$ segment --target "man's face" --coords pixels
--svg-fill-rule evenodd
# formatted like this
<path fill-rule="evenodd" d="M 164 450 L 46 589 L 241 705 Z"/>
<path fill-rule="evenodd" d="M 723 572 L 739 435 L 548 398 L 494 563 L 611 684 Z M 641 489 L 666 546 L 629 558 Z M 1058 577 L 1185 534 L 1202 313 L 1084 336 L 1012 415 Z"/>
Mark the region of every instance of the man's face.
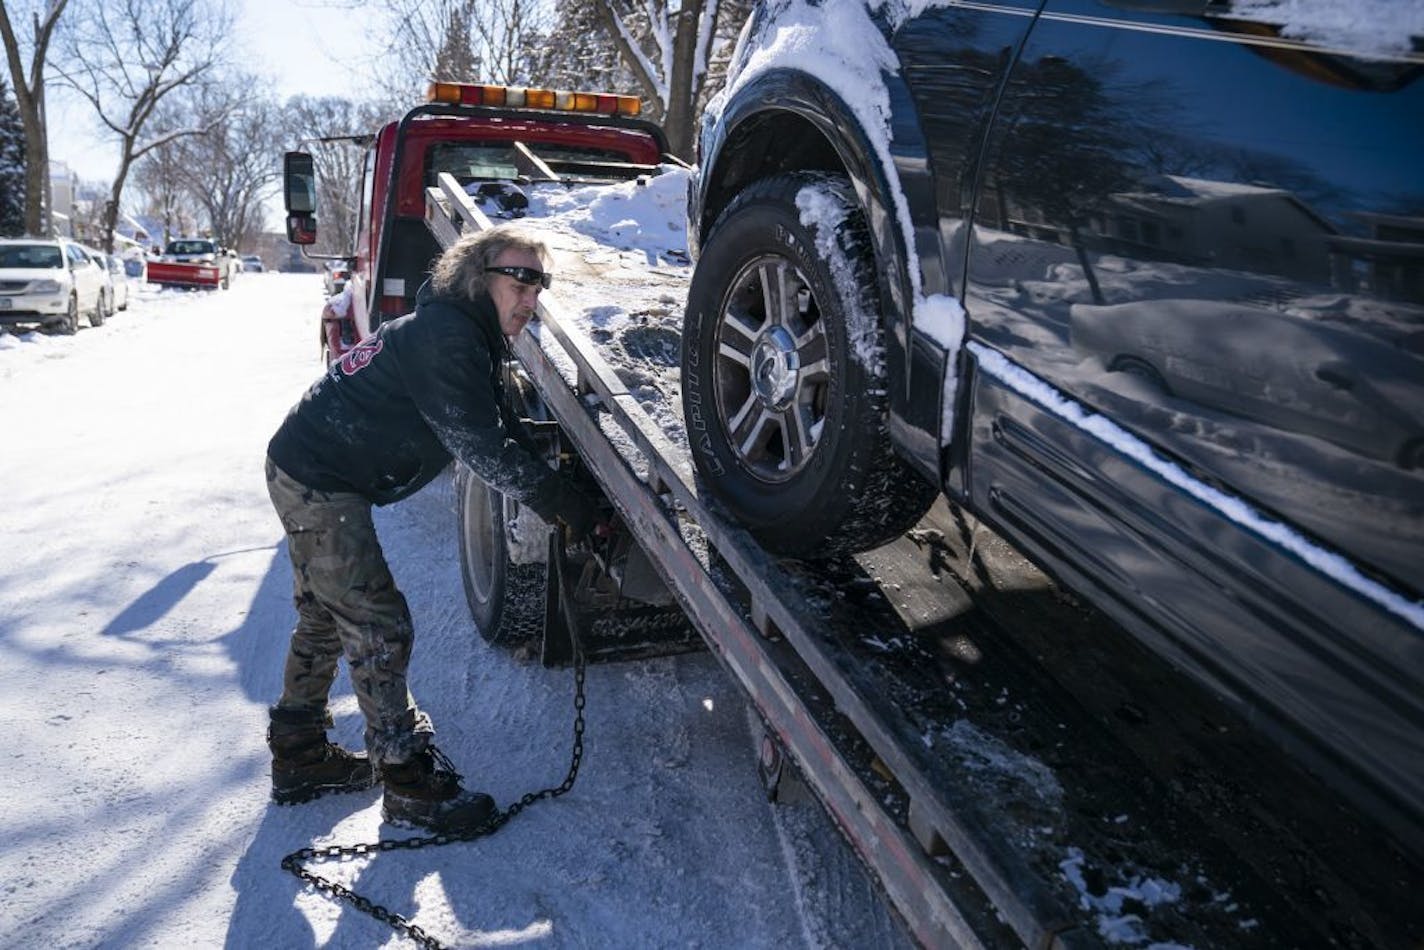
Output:
<path fill-rule="evenodd" d="M 486 277 L 488 292 L 495 305 L 501 332 L 508 337 L 516 336 L 534 315 L 537 300 L 542 288 L 537 284 L 527 285 L 506 274 L 488 273 Z M 543 272 L 543 265 L 538 256 L 528 251 L 507 248 L 494 260 L 493 267 L 523 267 L 539 272 Z"/>

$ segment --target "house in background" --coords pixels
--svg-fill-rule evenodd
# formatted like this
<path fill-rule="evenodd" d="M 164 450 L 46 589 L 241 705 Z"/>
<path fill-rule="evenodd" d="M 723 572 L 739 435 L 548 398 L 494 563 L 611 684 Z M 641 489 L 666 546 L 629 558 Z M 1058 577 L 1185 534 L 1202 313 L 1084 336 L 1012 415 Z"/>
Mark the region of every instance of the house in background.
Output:
<path fill-rule="evenodd" d="M 67 237 L 96 247 L 102 240 L 102 214 L 110 195 L 108 182 L 86 182 L 63 161 L 51 159 L 50 163 L 51 229 L 54 235 Z"/>
<path fill-rule="evenodd" d="M 55 236 L 74 237 L 75 199 L 79 189 L 79 179 L 77 174 L 64 162 L 51 159 L 49 165 L 51 206 L 50 210 L 51 230 Z"/>

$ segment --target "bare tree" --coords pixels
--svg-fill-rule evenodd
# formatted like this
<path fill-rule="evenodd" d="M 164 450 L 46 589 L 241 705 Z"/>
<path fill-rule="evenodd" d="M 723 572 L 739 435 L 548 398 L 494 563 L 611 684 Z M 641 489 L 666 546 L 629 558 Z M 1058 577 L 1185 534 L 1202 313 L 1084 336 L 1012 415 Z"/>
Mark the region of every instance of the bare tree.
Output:
<path fill-rule="evenodd" d="M 25 178 L 24 227 L 28 233 L 38 235 L 51 233 L 51 224 L 48 219 L 50 208 L 47 133 L 45 115 L 45 69 L 55 28 L 69 0 L 46 0 L 39 9 L 30 10 L 33 27 L 33 37 L 29 44 L 30 58 L 27 75 L 20 42 L 11 20 L 11 8 L 19 5 L 0 0 L 0 34 L 3 38 L 8 66 L 24 130 L 27 160 Z"/>
<path fill-rule="evenodd" d="M 325 253 L 347 254 L 354 248 L 360 200 L 359 190 L 367 144 L 383 122 L 379 106 L 333 97 L 292 97 L 284 109 L 289 143 L 300 146 L 313 155 L 317 173 L 317 201 L 321 222 L 321 243 Z"/>
<path fill-rule="evenodd" d="M 191 107 L 196 116 L 222 114 L 227 118 L 204 135 L 183 137 L 170 143 L 180 156 L 175 172 L 194 205 L 202 208 L 215 240 L 224 246 L 235 249 L 249 244 L 261 230 L 263 205 L 281 175 L 280 158 L 285 131 L 280 112 L 274 101 L 245 94 L 258 83 L 255 77 L 236 76 L 221 84 L 201 89 Z"/>
<path fill-rule="evenodd" d="M 196 224 L 181 173 L 183 161 L 180 139 L 167 141 L 151 150 L 135 163 L 132 177 L 143 198 L 139 205 L 146 217 L 160 219 L 163 233 L 149 236 L 161 247 L 175 236 L 194 232 Z M 154 115 L 155 131 L 170 123 L 162 115 Z"/>
<path fill-rule="evenodd" d="M 468 26 L 475 0 L 384 0 L 389 47 L 387 56 L 381 61 L 382 79 L 389 100 L 393 102 L 413 102 L 436 71 L 437 64 L 446 65 L 453 59 L 449 46 L 469 38 Z M 471 58 L 462 64 L 477 72 L 483 66 Z"/>
<path fill-rule="evenodd" d="M 436 56 L 431 75 L 438 80 L 452 82 L 476 82 L 480 79 L 481 63 L 475 49 L 471 30 L 470 11 L 464 8 L 458 8 L 450 11 L 441 46 Z"/>
<path fill-rule="evenodd" d="M 695 117 L 703 100 L 724 0 L 597 0 L 595 4 L 625 64 L 630 68 L 652 108 L 650 117 L 661 120 L 673 154 L 691 160 L 695 137 Z"/>
<path fill-rule="evenodd" d="M 538 0 L 482 0 L 472 21 L 473 31 L 479 45 L 478 54 L 486 66 L 488 80 L 499 84 L 533 85 L 539 81 L 529 73 L 530 55 L 545 24 L 544 4 Z"/>
<path fill-rule="evenodd" d="M 413 101 L 431 79 L 492 82 L 506 84 L 533 84 L 528 68 L 531 52 L 537 49 L 546 17 L 543 0 L 384 0 L 391 47 L 383 63 L 392 72 L 385 78 L 389 93 L 399 101 Z M 447 75 L 441 70 L 455 64 L 460 75 Z M 468 45 L 467 53 L 459 55 L 458 47 Z"/>
<path fill-rule="evenodd" d="M 557 0 L 547 32 L 530 52 L 531 62 L 529 69 L 534 85 L 567 89 L 582 89 L 633 93 L 639 88 L 633 74 L 623 63 L 603 19 L 595 8 L 584 0 Z"/>
<path fill-rule="evenodd" d="M 65 64 L 56 67 L 57 74 L 93 106 L 101 122 L 119 138 L 120 158 L 105 213 L 104 246 L 112 250 L 112 235 L 126 181 L 134 162 L 167 141 L 207 132 L 221 119 L 220 115 L 194 115 L 192 123 L 149 135 L 149 123 L 161 102 L 181 89 L 209 81 L 222 58 L 230 32 L 231 18 L 226 9 L 209 0 L 80 0 L 84 10 L 74 18 L 80 25 L 67 35 Z"/>

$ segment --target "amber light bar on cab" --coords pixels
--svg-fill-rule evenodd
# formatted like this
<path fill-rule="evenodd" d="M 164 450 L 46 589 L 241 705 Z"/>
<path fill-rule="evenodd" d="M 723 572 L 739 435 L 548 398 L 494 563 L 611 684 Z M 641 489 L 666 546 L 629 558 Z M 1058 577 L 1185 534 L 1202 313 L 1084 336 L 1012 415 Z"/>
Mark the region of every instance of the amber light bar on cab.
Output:
<path fill-rule="evenodd" d="M 427 89 L 427 101 L 453 104 L 476 105 L 630 116 L 637 116 L 641 110 L 640 97 L 605 93 L 540 89 L 510 86 L 432 82 Z"/>

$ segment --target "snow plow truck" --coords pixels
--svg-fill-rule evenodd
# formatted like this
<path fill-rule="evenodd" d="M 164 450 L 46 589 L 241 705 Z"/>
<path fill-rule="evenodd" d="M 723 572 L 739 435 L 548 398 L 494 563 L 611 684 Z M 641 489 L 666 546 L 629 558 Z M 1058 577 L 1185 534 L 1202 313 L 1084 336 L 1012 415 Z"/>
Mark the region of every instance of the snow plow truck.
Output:
<path fill-rule="evenodd" d="M 147 263 L 147 281 L 163 286 L 190 289 L 229 289 L 232 270 L 231 257 L 210 238 L 182 238 L 169 241 L 160 257 Z"/>

